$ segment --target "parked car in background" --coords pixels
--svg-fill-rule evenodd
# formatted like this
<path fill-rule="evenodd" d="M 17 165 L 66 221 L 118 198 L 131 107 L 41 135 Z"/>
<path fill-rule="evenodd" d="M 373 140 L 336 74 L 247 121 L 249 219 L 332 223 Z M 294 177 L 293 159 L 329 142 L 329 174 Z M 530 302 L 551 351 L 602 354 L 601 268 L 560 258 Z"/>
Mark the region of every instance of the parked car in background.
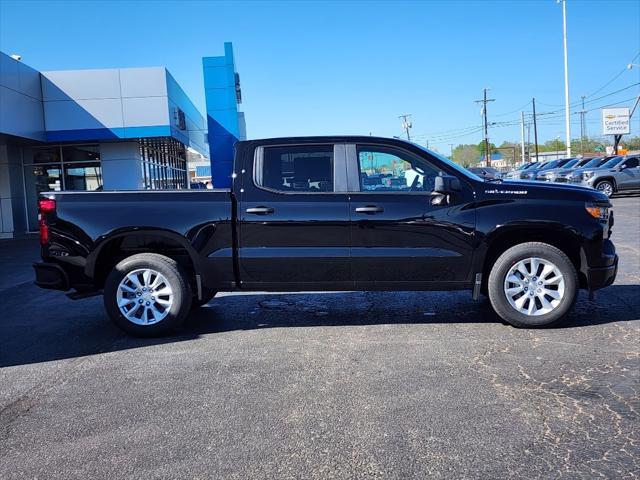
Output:
<path fill-rule="evenodd" d="M 555 160 L 549 162 L 541 168 L 539 169 L 532 175 L 531 180 L 545 181 L 544 175 L 547 175 L 550 171 L 552 174 L 554 170 L 563 167 L 567 164 L 574 159 L 570 158 L 565 159 L 561 159 Z"/>
<path fill-rule="evenodd" d="M 521 173 L 519 178 L 523 180 L 535 180 L 537 173 L 551 163 L 551 161 L 545 161 L 543 162 L 536 162 L 530 167 L 525 170 Z"/>
<path fill-rule="evenodd" d="M 609 197 L 615 193 L 619 192 L 640 190 L 640 156 L 636 155 L 629 156 L 617 156 L 612 158 L 597 168 L 581 169 L 577 174 L 569 176 L 571 183 L 578 183 L 584 186 L 590 187 L 600 191 Z"/>
<path fill-rule="evenodd" d="M 498 169 L 491 167 L 471 167 L 467 169 L 481 178 L 486 179 L 491 179 L 502 178 L 502 173 Z"/>
<path fill-rule="evenodd" d="M 533 167 L 535 164 L 535 162 L 528 162 L 521 165 L 515 169 L 510 171 L 505 174 L 504 174 L 502 178 L 507 180 L 512 179 L 518 179 L 522 178 L 520 176 L 522 172 L 529 168 Z"/>
<path fill-rule="evenodd" d="M 568 183 L 568 177 L 570 174 L 578 169 L 583 168 L 597 167 L 598 166 L 605 162 L 604 157 L 587 157 L 583 158 L 576 163 L 570 166 L 565 165 L 564 167 L 560 168 L 555 176 L 554 181 L 558 183 Z"/>
<path fill-rule="evenodd" d="M 582 160 L 578 158 L 569 158 L 562 164 L 563 161 L 559 161 L 559 163 L 552 167 L 541 170 L 537 175 L 536 180 L 543 181 L 554 182 L 557 175 L 561 170 L 565 169 L 569 169 L 578 164 Z"/>

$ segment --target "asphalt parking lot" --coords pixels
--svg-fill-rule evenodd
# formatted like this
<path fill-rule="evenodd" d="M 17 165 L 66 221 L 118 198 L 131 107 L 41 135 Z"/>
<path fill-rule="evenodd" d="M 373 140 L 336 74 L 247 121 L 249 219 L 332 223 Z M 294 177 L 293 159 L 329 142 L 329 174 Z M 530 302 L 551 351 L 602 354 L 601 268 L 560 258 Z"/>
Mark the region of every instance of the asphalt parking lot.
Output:
<path fill-rule="evenodd" d="M 180 336 L 150 340 L 130 339 L 112 326 L 103 312 L 101 297 L 71 303 L 62 293 L 43 291 L 31 284 L 30 262 L 37 258 L 37 243 L 33 239 L 0 242 L 0 478 L 416 478 L 435 477 L 460 478 L 546 477 L 561 478 L 634 478 L 640 476 L 640 197 L 615 198 L 614 241 L 621 257 L 618 281 L 590 302 L 582 291 L 577 307 L 565 322 L 554 328 L 522 331 L 501 323 L 485 302 L 473 302 L 469 292 L 431 293 L 222 294 L 196 313 Z"/>

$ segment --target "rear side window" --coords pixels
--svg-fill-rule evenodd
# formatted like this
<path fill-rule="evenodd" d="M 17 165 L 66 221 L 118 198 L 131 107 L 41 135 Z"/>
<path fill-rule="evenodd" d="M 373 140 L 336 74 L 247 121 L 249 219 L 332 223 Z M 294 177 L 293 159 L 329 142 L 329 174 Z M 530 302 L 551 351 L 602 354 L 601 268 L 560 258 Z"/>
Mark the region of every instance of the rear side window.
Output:
<path fill-rule="evenodd" d="M 262 161 L 256 164 L 256 181 L 257 185 L 268 189 L 286 192 L 332 192 L 334 188 L 333 173 L 334 151 L 333 145 L 304 145 L 300 146 L 287 146 L 267 147 L 263 148 Z"/>

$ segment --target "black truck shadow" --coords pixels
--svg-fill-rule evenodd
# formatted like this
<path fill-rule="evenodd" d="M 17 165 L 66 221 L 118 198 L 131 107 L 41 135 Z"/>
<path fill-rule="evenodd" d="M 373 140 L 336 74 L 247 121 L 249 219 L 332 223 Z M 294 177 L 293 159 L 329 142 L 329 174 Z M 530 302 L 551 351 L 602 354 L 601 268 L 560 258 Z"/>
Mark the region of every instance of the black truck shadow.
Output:
<path fill-rule="evenodd" d="M 30 364 L 191 340 L 205 335 L 226 332 L 272 328 L 422 324 L 462 324 L 491 323 L 510 328 L 492 310 L 488 300 L 472 302 L 469 292 L 354 292 L 279 294 L 250 293 L 217 297 L 204 307 L 194 310 L 182 331 L 173 336 L 145 339 L 128 337 L 113 325 L 105 316 L 100 297 L 72 303 L 58 292 L 41 293 L 36 287 L 27 286 L 27 294 L 17 288 L 1 292 L 4 306 L 0 320 L 0 367 Z M 625 321 L 637 321 L 640 317 L 640 285 L 615 285 L 596 293 L 596 302 L 587 301 L 586 293 L 581 292 L 575 308 L 562 322 L 549 328 L 567 329 Z"/>

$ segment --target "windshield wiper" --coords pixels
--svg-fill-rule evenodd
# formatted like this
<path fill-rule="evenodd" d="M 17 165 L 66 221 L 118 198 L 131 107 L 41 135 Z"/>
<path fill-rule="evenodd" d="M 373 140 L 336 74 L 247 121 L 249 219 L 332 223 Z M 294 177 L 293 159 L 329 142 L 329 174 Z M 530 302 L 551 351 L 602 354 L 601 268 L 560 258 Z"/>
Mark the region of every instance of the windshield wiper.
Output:
<path fill-rule="evenodd" d="M 503 179 L 501 178 L 485 178 L 484 182 L 490 182 L 503 183 Z"/>

